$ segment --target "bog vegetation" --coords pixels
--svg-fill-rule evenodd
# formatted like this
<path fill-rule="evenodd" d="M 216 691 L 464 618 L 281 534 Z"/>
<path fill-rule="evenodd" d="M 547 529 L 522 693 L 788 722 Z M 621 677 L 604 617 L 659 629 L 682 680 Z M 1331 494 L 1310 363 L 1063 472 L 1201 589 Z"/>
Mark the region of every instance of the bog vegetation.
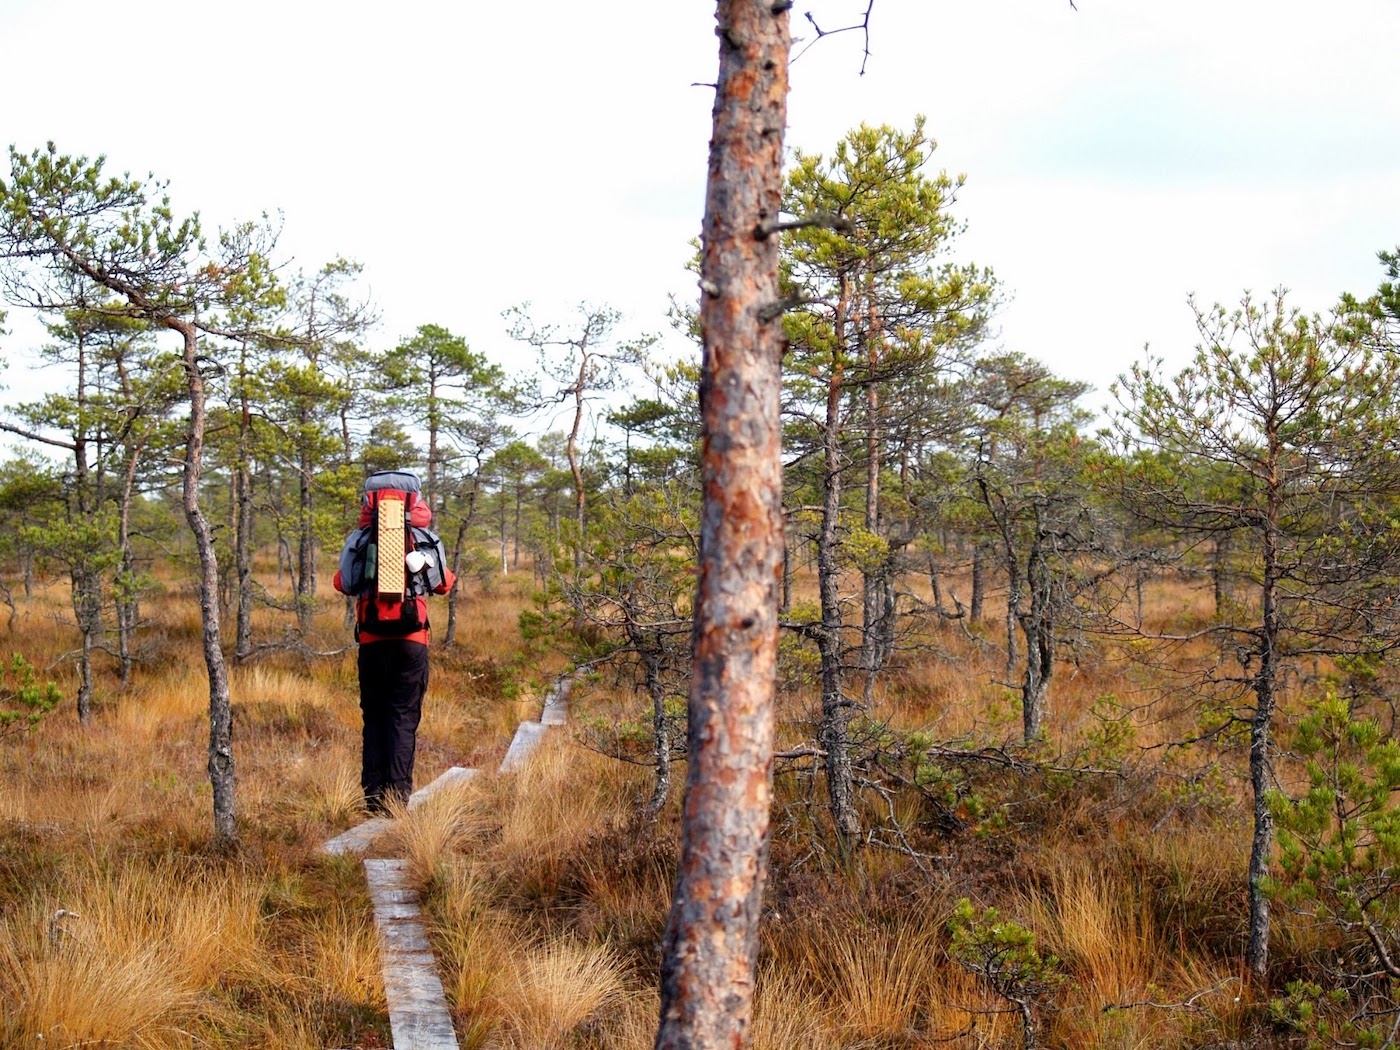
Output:
<path fill-rule="evenodd" d="M 1311 315 L 1279 293 L 1196 310 L 1200 346 L 1182 371 L 1147 358 L 1124 374 L 1107 418 L 1089 416 L 1084 386 L 989 338 L 1000 291 L 992 269 L 958 259 L 957 181 L 932 168 L 933 145 L 920 121 L 908 130 L 860 127 L 825 154 L 795 156 L 783 207 L 800 221 L 784 233 L 784 522 L 773 823 L 753 1032 L 758 1048 L 1388 1046 L 1400 1041 L 1400 751 L 1394 739 L 1400 550 L 1400 403 L 1394 351 L 1397 257 L 1381 253 L 1388 283 Z M 301 275 L 274 266 L 275 232 L 255 222 L 208 239 L 164 201 L 163 188 L 48 149 L 13 153 L 0 194 L 0 274 L 10 303 L 41 312 L 59 381 L 1 421 L 17 450 L 0 468 L 0 588 L 12 656 L 0 677 L 0 1044 L 19 1046 L 378 1046 L 389 1040 L 369 906 L 356 863 L 320 856 L 317 845 L 358 819 L 358 714 L 345 608 L 325 583 L 367 471 L 415 466 L 461 581 L 441 608 L 418 780 L 455 764 L 494 769 L 518 721 L 556 674 L 575 672 L 574 724 L 522 773 L 481 777 L 404 816 L 376 849 L 408 858 L 424 893 L 461 1042 L 472 1047 L 645 1047 L 655 1035 L 661 938 L 675 875 L 700 515 L 696 366 L 596 304 L 556 321 L 516 307 L 506 327 L 540 362 L 519 377 L 431 322 L 383 348 L 347 260 Z"/>

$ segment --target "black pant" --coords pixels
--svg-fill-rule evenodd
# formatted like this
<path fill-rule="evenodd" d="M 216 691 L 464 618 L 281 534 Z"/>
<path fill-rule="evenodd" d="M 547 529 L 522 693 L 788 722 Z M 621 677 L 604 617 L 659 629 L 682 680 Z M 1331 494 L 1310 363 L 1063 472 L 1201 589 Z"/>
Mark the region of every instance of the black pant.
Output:
<path fill-rule="evenodd" d="M 422 643 L 391 639 L 361 644 L 358 655 L 360 702 L 364 722 L 361 783 L 368 809 L 379 812 L 390 797 L 406 803 L 412 791 L 416 736 L 429 675 L 429 647 Z"/>

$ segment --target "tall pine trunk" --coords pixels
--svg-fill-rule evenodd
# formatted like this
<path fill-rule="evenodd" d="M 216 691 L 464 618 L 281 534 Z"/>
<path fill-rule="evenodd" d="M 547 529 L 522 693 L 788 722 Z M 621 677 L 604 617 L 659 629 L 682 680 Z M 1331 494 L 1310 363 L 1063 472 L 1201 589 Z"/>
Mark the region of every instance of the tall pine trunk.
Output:
<path fill-rule="evenodd" d="M 450 554 L 455 580 L 447 595 L 447 621 L 442 643 L 445 648 L 454 647 L 457 633 L 459 597 L 462 586 L 461 574 L 466 535 L 469 528 L 469 520 L 465 517 L 459 523 L 459 527 L 455 535 Z"/>
<path fill-rule="evenodd" d="M 566 447 L 567 458 L 574 488 L 575 520 L 576 533 L 573 552 L 573 565 L 576 576 L 581 573 L 585 540 L 584 533 L 585 525 L 586 488 L 582 471 L 578 443 L 578 437 L 583 419 L 584 405 L 583 399 L 588 355 L 586 349 L 580 352 L 580 370 L 573 388 L 575 407 L 574 416 Z"/>
<path fill-rule="evenodd" d="M 303 452 L 298 473 L 299 480 L 298 565 L 296 580 L 296 608 L 299 632 L 304 636 L 311 631 L 316 607 L 317 579 L 316 554 L 316 542 L 314 529 L 312 479 L 313 466 L 308 452 Z"/>
<path fill-rule="evenodd" d="M 236 625 L 235 658 L 241 660 L 252 654 L 252 633 L 251 622 L 254 598 L 252 572 L 252 537 L 254 526 L 251 473 L 245 457 L 240 457 L 240 462 L 234 473 L 235 499 L 237 507 L 236 526 L 234 537 L 234 570 L 236 574 Z"/>
<path fill-rule="evenodd" d="M 477 503 L 477 490 L 475 480 L 467 496 L 467 501 L 455 535 L 450 554 L 452 563 L 451 567 L 456 579 L 447 596 L 448 619 L 442 643 L 444 647 L 454 646 L 457 631 L 459 599 L 463 585 L 461 575 L 467 535 L 474 520 Z"/>
<path fill-rule="evenodd" d="M 92 662 L 91 658 L 95 632 L 100 629 L 101 585 L 99 576 L 92 568 L 94 553 L 87 548 L 91 540 L 84 539 L 76 551 L 70 570 L 71 594 L 76 623 L 80 632 L 79 681 L 77 708 L 80 723 L 85 725 L 90 721 L 93 689 Z M 99 510 L 101 500 L 94 497 L 89 472 L 86 424 L 87 410 L 87 354 L 83 330 L 79 326 L 76 361 L 77 373 L 75 393 L 78 420 L 72 447 L 74 454 L 74 496 L 69 513 L 80 527 L 85 526 Z"/>
<path fill-rule="evenodd" d="M 782 333 L 778 271 L 779 238 L 769 231 L 779 221 L 790 37 L 788 4 L 764 0 L 718 0 L 717 15 L 720 50 L 703 233 L 700 319 L 704 344 L 700 387 L 702 515 L 688 731 L 688 767 L 677 882 L 664 938 L 657 1050 L 740 1050 L 751 1041 L 753 997 L 770 824 L 773 717 L 777 643 L 777 614 L 783 542 L 780 406 Z"/>
<path fill-rule="evenodd" d="M 881 534 L 881 505 L 880 474 L 882 463 L 882 438 L 880 387 L 875 378 L 879 371 L 883 338 L 883 323 L 873 297 L 873 278 L 867 276 L 866 303 L 867 325 L 864 341 L 867 355 L 866 422 L 866 464 L 865 529 L 873 537 Z M 891 581 L 892 558 L 882 558 L 878 565 L 862 568 L 862 629 L 861 666 L 864 673 L 864 699 L 867 706 L 872 702 L 876 676 L 886 661 L 884 639 L 888 585 Z"/>
<path fill-rule="evenodd" d="M 983 617 L 985 594 L 985 545 L 980 540 L 974 543 L 972 554 L 969 608 L 969 619 L 971 624 L 980 623 Z"/>
<path fill-rule="evenodd" d="M 1050 682 L 1053 674 L 1055 649 L 1053 595 L 1050 565 L 1045 547 L 1046 541 L 1037 512 L 1036 533 L 1027 559 L 1026 582 L 1029 593 L 1029 608 L 1017 617 L 1026 641 L 1026 662 L 1022 683 L 1023 739 L 1028 743 L 1038 739 L 1043 732 Z"/>
<path fill-rule="evenodd" d="M 80 564 L 71 571 L 72 598 L 76 621 L 80 634 L 79 665 L 79 688 L 77 698 L 77 707 L 80 723 L 87 724 L 91 716 L 91 702 L 93 690 L 92 654 L 97 636 L 101 630 L 101 598 L 100 577 L 86 564 Z"/>
<path fill-rule="evenodd" d="M 643 666 L 645 686 L 653 707 L 653 766 L 655 778 L 652 794 L 644 809 L 645 816 L 655 819 L 669 800 L 672 780 L 672 742 L 673 728 L 665 710 L 665 690 L 661 672 L 663 641 L 658 632 L 649 634 L 638 627 L 630 609 L 627 630 L 631 644 L 635 647 Z"/>
<path fill-rule="evenodd" d="M 1216 535 L 1213 542 L 1211 569 L 1215 617 L 1219 619 L 1223 617 L 1229 594 L 1229 588 L 1227 576 L 1230 547 L 1230 532 L 1221 532 Z"/>
<path fill-rule="evenodd" d="M 935 614 L 942 617 L 945 611 L 944 607 L 937 554 L 930 549 L 927 556 L 928 570 L 928 577 L 930 584 L 932 601 Z"/>
<path fill-rule="evenodd" d="M 139 606 L 135 560 L 131 542 L 130 520 L 135 491 L 135 480 L 139 461 L 144 449 L 144 440 L 128 444 L 127 460 L 118 507 L 118 544 L 119 558 L 114 599 L 115 613 L 118 636 L 118 653 L 122 686 L 130 685 L 133 666 L 132 644 L 139 617 Z"/>

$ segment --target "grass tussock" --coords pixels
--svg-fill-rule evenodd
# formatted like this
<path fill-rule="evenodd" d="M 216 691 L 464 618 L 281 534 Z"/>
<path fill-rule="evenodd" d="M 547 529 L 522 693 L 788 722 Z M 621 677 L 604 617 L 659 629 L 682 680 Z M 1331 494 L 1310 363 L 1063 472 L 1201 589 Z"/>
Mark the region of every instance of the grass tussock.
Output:
<path fill-rule="evenodd" d="M 1118 879 L 1081 853 L 1058 857 L 1044 883 L 1027 889 L 1012 907 L 1027 927 L 1037 932 L 1042 948 L 1055 954 L 1073 976 L 1079 991 L 1105 1004 L 1125 1001 L 1160 981 L 1163 958 L 1156 929 L 1140 891 L 1130 882 Z"/>
<path fill-rule="evenodd" d="M 934 945 L 927 932 L 904 926 L 892 930 L 850 925 L 831 930 L 829 935 L 808 941 L 806 971 L 821 990 L 827 1027 L 864 1040 L 888 1039 L 919 1028 L 933 977 Z"/>
<path fill-rule="evenodd" d="M 208 710 L 208 689 L 202 666 L 191 664 L 155 681 L 143 682 L 118 704 L 110 716 L 124 732 L 149 736 L 159 732 L 171 722 L 197 718 Z"/>
<path fill-rule="evenodd" d="M 753 1050 L 782 1050 L 798 1046 L 815 1050 L 827 1050 L 837 1045 L 836 1037 L 825 1025 L 826 1005 L 813 989 L 805 988 L 796 976 L 770 968 L 760 973 L 755 992 L 753 1020 Z"/>
<path fill-rule="evenodd" d="M 360 908 L 342 906 L 319 918 L 307 930 L 307 972 L 316 974 L 333 996 L 346 1002 L 379 1009 L 384 1007 L 379 937 L 372 918 Z"/>
<path fill-rule="evenodd" d="M 13 1003 L 0 1022 L 7 1045 L 49 1045 L 60 1046 L 103 1045 L 157 1047 L 189 1021 L 199 1000 L 199 990 L 179 978 L 172 955 L 153 944 L 136 944 L 114 953 L 99 953 L 77 945 L 23 949 L 8 940 L 0 945 L 0 975 Z"/>
<path fill-rule="evenodd" d="M 358 767 L 344 762 L 329 770 L 323 770 L 307 782 L 302 790 L 288 798 L 286 804 L 300 825 L 308 830 L 351 825 L 359 820 L 362 810 L 363 794 L 359 781 Z"/>
<path fill-rule="evenodd" d="M 316 708 L 332 707 L 338 699 L 325 683 L 288 668 L 280 668 L 267 665 L 253 665 L 234 669 L 230 677 L 230 691 L 234 702 L 245 706 L 280 708 L 292 716 Z"/>
<path fill-rule="evenodd" d="M 567 743 L 560 734 L 549 735 L 523 769 L 494 779 L 494 810 L 500 814 L 500 829 L 492 849 L 492 857 L 501 872 L 516 885 L 519 893 L 527 897 L 547 896 L 556 890 L 584 845 L 630 814 L 629 779 L 614 763 Z"/>
<path fill-rule="evenodd" d="M 0 923 L 0 984 L 15 990 L 15 1004 L 6 1014 L 6 1027 L 56 1045 L 104 1041 L 119 1045 L 158 1045 L 165 1034 L 187 1024 L 206 995 L 226 978 L 244 977 L 260 970 L 259 886 L 234 875 L 200 872 L 183 865 L 164 863 L 149 867 L 133 864 L 111 871 L 95 867 L 73 873 L 59 885 L 36 889 L 23 907 Z"/>
<path fill-rule="evenodd" d="M 561 939 L 511 954 L 504 979 L 497 992 L 501 1006 L 503 1045 L 520 1050 L 551 1050 L 569 1045 L 571 1038 L 586 1022 L 612 1012 L 623 1002 L 625 982 L 620 962 L 609 947 Z"/>
<path fill-rule="evenodd" d="M 381 848 L 408 861 L 411 877 L 418 886 L 425 886 L 437 876 L 450 857 L 478 841 L 491 825 L 484 804 L 484 791 L 475 778 L 450 784 L 434 792 L 412 809 L 395 809 L 396 821 L 392 832 Z"/>
<path fill-rule="evenodd" d="M 463 858 L 455 858 L 441 876 L 427 903 L 431 914 L 435 915 L 434 942 L 441 946 L 445 988 L 449 1001 L 459 1016 L 479 1031 L 488 1031 L 498 1020 L 495 1006 L 498 982 L 512 953 L 519 947 L 520 939 L 510 918 L 493 907 L 493 891 L 481 874 Z"/>

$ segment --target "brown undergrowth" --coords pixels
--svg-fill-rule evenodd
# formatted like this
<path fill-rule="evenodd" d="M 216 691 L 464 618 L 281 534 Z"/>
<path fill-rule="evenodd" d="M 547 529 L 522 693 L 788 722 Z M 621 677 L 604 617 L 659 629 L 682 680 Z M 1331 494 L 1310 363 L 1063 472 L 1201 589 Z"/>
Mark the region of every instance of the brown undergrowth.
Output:
<path fill-rule="evenodd" d="M 326 658 L 272 649 L 231 671 L 241 845 L 232 854 L 214 850 L 206 766 L 208 689 L 198 646 L 198 610 L 176 587 L 147 597 L 141 661 L 128 688 L 101 658 L 91 724 L 81 727 L 68 699 L 31 733 L 0 739 L 0 1045 L 34 1047 L 380 1047 L 389 1045 L 376 934 L 358 862 L 321 857 L 319 843 L 360 819 L 358 775 L 359 720 L 353 647 Z M 519 656 L 500 624 L 513 622 L 520 596 L 506 591 L 497 597 L 464 599 L 459 648 L 436 651 L 421 740 L 418 780 L 425 782 L 450 765 L 498 761 L 512 727 L 513 703 L 502 698 Z M 20 617 L 7 642 L 73 696 L 66 586 L 56 580 L 19 603 Z M 340 603 L 327 600 L 309 647 L 333 651 L 347 644 Z M 285 617 L 260 609 L 255 626 L 261 638 L 281 638 Z"/>
<path fill-rule="evenodd" d="M 1269 990 L 1248 989 L 1240 977 L 1247 828 L 1232 752 L 1214 745 L 1177 749 L 1199 720 L 1170 663 L 1148 661 L 1127 637 L 1066 651 L 1053 685 L 1047 744 L 1029 751 L 1016 745 L 1020 720 L 997 620 L 967 630 L 957 621 L 926 621 L 890 667 L 860 723 L 862 774 L 886 788 L 864 792 L 862 820 L 879 835 L 851 852 L 832 841 L 820 768 L 810 756 L 779 760 L 753 1039 L 759 1050 L 1020 1047 L 1025 1034 L 1015 1004 L 955 946 L 950 927 L 962 899 L 1035 936 L 1044 971 L 1024 988 L 1046 1047 L 1287 1046 L 1264 1009 Z M 179 596 L 147 602 L 149 651 L 128 690 L 104 666 L 92 725 L 80 728 L 66 703 L 33 734 L 0 745 L 0 1045 L 188 1047 L 382 1047 L 389 1044 L 373 927 L 357 861 L 319 857 L 318 844 L 358 819 L 358 723 L 353 652 L 322 658 L 272 651 L 233 673 L 242 848 L 231 856 L 214 852 L 205 768 L 206 698 L 193 604 Z M 423 895 L 462 1045 L 486 1048 L 648 1048 L 653 1041 L 659 945 L 672 886 L 682 764 L 670 804 L 653 823 L 639 816 L 650 791 L 649 769 L 596 754 L 574 732 L 556 732 L 523 770 L 493 773 L 518 720 L 537 716 L 540 693 L 561 657 L 526 650 L 512 627 L 527 598 L 509 585 L 464 601 L 456 651 L 437 650 L 421 738 L 419 784 L 454 764 L 484 770 L 405 815 L 377 851 L 407 858 Z M 66 684 L 64 588 L 56 582 L 25 604 L 11 643 Z M 777 732 L 785 749 L 811 743 L 816 714 L 807 659 L 788 638 Z M 1206 621 L 1209 597 L 1196 582 L 1162 579 L 1148 586 L 1148 627 L 1173 630 Z M 649 706 L 605 668 L 574 690 L 575 713 L 615 722 L 643 718 Z M 1275 934 L 1280 970 L 1298 967 L 1310 946 L 1281 916 Z M 328 602 L 310 644 L 325 651 L 345 645 L 339 604 Z M 261 611 L 260 636 L 280 637 L 281 620 Z M 1170 657 L 1183 667 L 1198 649 Z"/>
<path fill-rule="evenodd" d="M 1126 639 L 1098 638 L 1060 664 L 1054 688 L 1047 743 L 1032 749 L 1017 745 L 1021 718 L 993 621 L 970 633 L 953 623 L 931 624 L 889 671 L 861 730 L 869 752 L 862 770 L 888 789 L 863 796 L 864 826 L 892 833 L 847 854 L 832 841 L 820 769 L 811 757 L 780 761 L 775 772 L 775 823 L 754 1022 L 755 1046 L 821 1048 L 1020 1047 L 1026 1038 L 1014 997 L 1031 1000 L 1039 1046 L 1172 1047 L 1288 1045 L 1288 1034 L 1268 1021 L 1268 990 L 1246 987 L 1239 962 L 1244 938 L 1244 863 L 1249 839 L 1235 757 L 1227 749 L 1166 747 L 1193 734 L 1200 712 L 1175 688 L 1174 673 L 1202 652 L 1179 650 L 1155 664 Z M 430 894 L 464 1026 L 481 1046 L 650 1047 L 655 982 L 678 827 L 676 797 L 654 825 L 637 816 L 650 788 L 646 768 L 608 760 L 577 746 L 547 750 L 526 772 L 479 782 L 475 813 L 489 822 L 476 847 L 440 860 Z M 612 978 L 595 980 L 601 1001 L 573 1030 L 528 1027 L 508 1006 L 523 995 L 498 955 L 573 949 L 584 943 L 605 952 Z M 950 923 L 961 898 L 997 912 L 996 922 L 1034 934 L 1044 978 L 1007 989 L 954 951 Z M 1194 582 L 1169 579 L 1150 584 L 1146 629 L 1166 632 L 1206 622 L 1208 598 Z M 790 652 L 778 726 L 780 746 L 798 751 L 812 740 L 816 714 L 801 655 Z M 575 691 L 577 712 L 606 724 L 643 717 L 648 705 L 606 669 Z M 1276 952 L 1285 967 L 1292 949 L 1287 917 L 1279 917 Z"/>

